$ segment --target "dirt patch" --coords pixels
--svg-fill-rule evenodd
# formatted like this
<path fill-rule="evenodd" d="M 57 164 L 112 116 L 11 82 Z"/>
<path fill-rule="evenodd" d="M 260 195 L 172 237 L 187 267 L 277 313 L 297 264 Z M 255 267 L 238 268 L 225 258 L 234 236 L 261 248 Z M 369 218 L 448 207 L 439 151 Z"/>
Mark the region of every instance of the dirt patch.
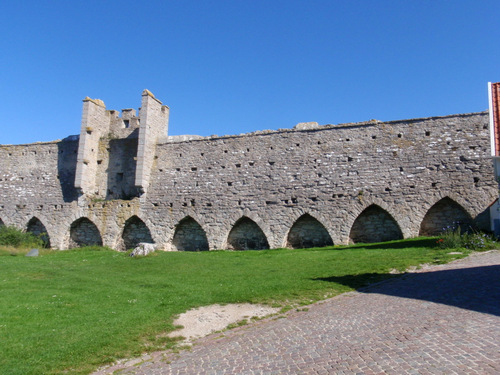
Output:
<path fill-rule="evenodd" d="M 229 304 L 227 305 L 211 305 L 190 310 L 182 314 L 174 322 L 175 325 L 182 325 L 184 328 L 169 333 L 170 337 L 182 336 L 186 338 L 185 342 L 188 343 L 214 332 L 222 330 L 228 327 L 229 325 L 253 318 L 261 318 L 278 312 L 279 308 L 274 308 L 262 305 L 244 304 Z"/>
<path fill-rule="evenodd" d="M 175 325 L 182 325 L 184 328 L 169 333 L 168 337 L 174 337 L 182 336 L 186 339 L 180 344 L 189 346 L 196 340 L 217 331 L 223 330 L 229 326 L 229 325 L 254 318 L 260 318 L 280 312 L 280 309 L 262 305 L 246 304 L 230 304 L 226 305 L 211 305 L 190 310 L 180 315 L 174 322 Z M 144 354 L 137 358 L 120 360 L 110 366 L 105 366 L 95 371 L 92 375 L 106 375 L 113 374 L 117 371 L 132 367 L 140 363 L 147 361 L 157 360 L 163 357 L 166 352 L 159 351 L 154 353 Z"/>

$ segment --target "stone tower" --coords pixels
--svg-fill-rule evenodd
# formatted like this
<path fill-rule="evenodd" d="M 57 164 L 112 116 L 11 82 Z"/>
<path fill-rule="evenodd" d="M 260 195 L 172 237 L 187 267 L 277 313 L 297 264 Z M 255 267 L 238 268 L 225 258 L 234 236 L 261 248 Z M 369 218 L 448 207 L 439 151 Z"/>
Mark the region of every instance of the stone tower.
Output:
<path fill-rule="evenodd" d="M 115 110 L 107 110 L 103 100 L 84 98 L 83 105 L 80 136 L 78 147 L 76 171 L 74 184 L 81 196 L 108 199 L 128 197 L 145 193 L 149 185 L 150 173 L 153 165 L 156 146 L 160 137 L 166 137 L 168 133 L 169 108 L 165 106 L 148 90 L 144 90 L 142 94 L 142 101 L 138 117 L 133 109 L 123 109 L 121 117 Z M 112 146 L 119 141 L 123 141 L 120 148 Z M 136 188 L 133 193 L 130 188 Z M 126 147 L 123 145 L 127 141 Z"/>
<path fill-rule="evenodd" d="M 154 161 L 155 152 L 158 141 L 161 136 L 167 136 L 168 130 L 169 108 L 165 106 L 148 90 L 144 90 L 142 94 L 142 104 L 139 116 L 140 120 L 139 136 L 137 154 L 137 165 L 135 177 L 135 185 L 141 193 L 145 193 L 149 184 L 151 171 Z"/>

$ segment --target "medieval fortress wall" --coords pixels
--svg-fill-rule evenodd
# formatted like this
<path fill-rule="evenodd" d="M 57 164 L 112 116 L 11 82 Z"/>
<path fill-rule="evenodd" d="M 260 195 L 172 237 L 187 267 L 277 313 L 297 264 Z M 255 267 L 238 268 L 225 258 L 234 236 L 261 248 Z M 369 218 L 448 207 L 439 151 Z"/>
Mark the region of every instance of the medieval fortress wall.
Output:
<path fill-rule="evenodd" d="M 230 136 L 194 137 L 167 137 L 169 108 L 145 89 L 139 114 L 130 108 L 119 112 L 106 110 L 103 101 L 86 98 L 84 102 L 80 136 L 47 143 L 0 146 L 0 219 L 3 224 L 18 226 L 45 236 L 51 247 L 63 249 L 94 243 L 121 249 L 133 247 L 139 242 L 154 242 L 158 248 L 168 250 L 248 249 L 289 247 L 293 248 L 397 239 L 435 233 L 457 222 L 473 224 L 489 229 L 489 207 L 499 195 L 490 154 L 487 112 L 388 122 L 371 121 L 363 123 L 319 126 L 313 123 L 300 124 L 294 128 Z"/>

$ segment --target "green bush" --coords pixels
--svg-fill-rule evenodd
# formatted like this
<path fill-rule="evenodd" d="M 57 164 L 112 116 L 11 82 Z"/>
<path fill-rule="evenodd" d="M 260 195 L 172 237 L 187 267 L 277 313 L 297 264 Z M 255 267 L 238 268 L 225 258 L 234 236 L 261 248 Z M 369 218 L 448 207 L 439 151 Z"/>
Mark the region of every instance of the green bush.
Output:
<path fill-rule="evenodd" d="M 466 232 L 460 225 L 446 227 L 443 233 L 442 232 L 441 238 L 437 240 L 439 247 L 446 249 L 452 249 L 465 248 L 471 250 L 487 250 L 492 249 L 498 246 L 498 244 L 492 236 L 485 233 L 476 231 L 471 228 Z"/>
<path fill-rule="evenodd" d="M 464 240 L 464 247 L 468 249 L 475 250 L 488 250 L 496 248 L 498 245 L 495 239 L 490 235 L 484 233 L 478 232 L 468 234 Z"/>
<path fill-rule="evenodd" d="M 22 231 L 15 227 L 11 226 L 0 226 L 0 246 L 25 247 L 43 247 L 44 245 L 43 239 L 31 233 Z"/>

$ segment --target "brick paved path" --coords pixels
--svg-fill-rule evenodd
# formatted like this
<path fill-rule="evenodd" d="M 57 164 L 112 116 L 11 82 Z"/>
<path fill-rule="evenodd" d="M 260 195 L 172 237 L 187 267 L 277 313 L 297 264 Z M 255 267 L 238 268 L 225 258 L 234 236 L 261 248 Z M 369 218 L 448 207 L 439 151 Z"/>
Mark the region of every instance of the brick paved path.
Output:
<path fill-rule="evenodd" d="M 477 255 L 446 265 L 433 267 L 376 285 L 359 292 L 348 293 L 311 306 L 309 311 L 293 312 L 284 319 L 269 319 L 247 327 L 204 338 L 190 350 L 173 357 L 170 363 L 158 358 L 124 370 L 121 374 L 368 374 L 500 374 L 500 252 L 496 251 Z"/>

